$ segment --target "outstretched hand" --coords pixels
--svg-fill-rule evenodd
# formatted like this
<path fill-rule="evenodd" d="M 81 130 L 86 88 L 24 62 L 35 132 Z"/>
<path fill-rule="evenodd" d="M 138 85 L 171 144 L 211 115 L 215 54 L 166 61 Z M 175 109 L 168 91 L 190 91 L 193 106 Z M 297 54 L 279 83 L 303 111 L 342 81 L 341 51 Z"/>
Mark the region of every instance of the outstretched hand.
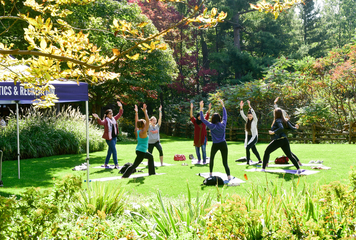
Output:
<path fill-rule="evenodd" d="M 191 103 L 190 106 L 191 109 L 193 109 L 193 103 Z"/>
<path fill-rule="evenodd" d="M 297 124 L 295 125 L 296 129 L 299 129 L 299 125 Z"/>
<path fill-rule="evenodd" d="M 94 113 L 93 113 L 92 116 L 96 119 L 100 117 L 96 114 Z"/>
<path fill-rule="evenodd" d="M 211 109 L 212 104 L 210 103 L 209 102 L 209 107 L 208 111 L 212 110 Z"/>
<path fill-rule="evenodd" d="M 240 108 L 242 109 L 244 105 L 244 102 L 242 101 L 240 101 Z"/>
<path fill-rule="evenodd" d="M 159 110 L 160 112 L 162 109 L 162 105 L 160 105 Z"/>
<path fill-rule="evenodd" d="M 222 106 L 223 107 L 224 107 L 224 103 L 222 99 L 219 99 L 219 101 Z"/>
<path fill-rule="evenodd" d="M 136 104 L 134 109 L 136 113 L 137 111 L 138 113 L 138 108 Z"/>
<path fill-rule="evenodd" d="M 204 102 L 202 101 L 200 101 L 200 110 L 202 111 L 204 107 Z"/>
<path fill-rule="evenodd" d="M 249 108 L 251 108 L 250 101 L 248 99 L 247 101 Z"/>
<path fill-rule="evenodd" d="M 122 103 L 119 101 L 117 101 L 118 106 L 121 108 L 122 108 Z"/>
<path fill-rule="evenodd" d="M 148 110 L 147 109 L 147 105 L 145 104 L 143 104 L 143 107 L 141 109 L 144 111 Z"/>
<path fill-rule="evenodd" d="M 274 100 L 274 104 L 277 104 L 277 102 L 279 99 L 279 97 L 278 97 Z"/>

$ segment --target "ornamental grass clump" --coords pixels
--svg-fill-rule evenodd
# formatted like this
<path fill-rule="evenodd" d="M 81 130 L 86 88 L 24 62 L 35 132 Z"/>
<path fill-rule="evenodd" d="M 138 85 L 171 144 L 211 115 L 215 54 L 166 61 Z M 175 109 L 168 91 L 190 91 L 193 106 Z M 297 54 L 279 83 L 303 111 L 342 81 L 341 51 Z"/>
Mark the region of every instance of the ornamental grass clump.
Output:
<path fill-rule="evenodd" d="M 67 108 L 63 108 L 58 114 L 54 108 L 43 111 L 38 109 L 30 108 L 20 114 L 19 122 L 20 138 L 20 154 L 22 159 L 31 158 L 37 158 L 54 155 L 83 153 L 86 149 L 86 132 L 85 115 L 81 114 L 79 109 Z M 3 160 L 12 160 L 17 159 L 17 136 L 16 115 L 12 112 L 9 117 L 8 124 L 5 128 L 0 129 L 0 148 L 4 153 Z M 97 126 L 89 123 L 89 148 L 91 152 L 96 151 L 102 151 L 105 147 L 105 141 L 101 138 L 102 132 Z"/>

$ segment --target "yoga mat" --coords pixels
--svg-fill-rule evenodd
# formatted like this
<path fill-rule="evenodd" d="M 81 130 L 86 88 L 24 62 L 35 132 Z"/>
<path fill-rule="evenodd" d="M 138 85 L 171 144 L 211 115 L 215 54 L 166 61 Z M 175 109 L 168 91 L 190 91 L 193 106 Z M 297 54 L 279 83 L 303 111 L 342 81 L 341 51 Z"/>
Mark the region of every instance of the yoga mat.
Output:
<path fill-rule="evenodd" d="M 257 162 L 253 162 L 249 165 L 261 165 Z M 245 163 L 240 163 L 236 165 L 248 165 L 247 162 L 243 162 Z"/>
<path fill-rule="evenodd" d="M 294 165 L 292 164 L 269 164 L 268 167 L 294 167 Z M 319 167 L 323 165 L 321 164 L 312 164 L 306 163 L 301 165 L 303 166 L 301 167 L 305 166 L 314 167 Z M 240 164 L 236 164 L 239 165 L 248 165 L 245 163 L 238 163 Z M 253 165 L 261 165 L 263 164 L 258 164 L 256 161 Z"/>
<path fill-rule="evenodd" d="M 123 179 L 122 176 L 117 176 L 115 177 L 109 177 L 96 179 L 92 179 L 90 180 L 91 182 L 102 181 L 110 181 L 112 180 Z M 159 175 L 167 174 L 165 173 L 157 173 L 154 175 L 149 175 L 148 173 L 144 173 L 142 174 L 134 174 L 129 177 L 130 178 L 124 178 L 127 179 L 137 178 L 144 177 Z"/>
<path fill-rule="evenodd" d="M 229 184 L 227 185 L 230 186 L 234 186 L 238 185 L 242 183 L 244 183 L 246 182 L 242 180 L 235 177 L 234 179 L 230 180 Z M 213 171 L 212 176 L 217 176 L 221 177 L 224 181 L 229 179 L 225 173 L 218 172 L 214 172 Z M 197 175 L 202 177 L 204 178 L 208 178 L 210 175 L 210 173 L 208 172 L 206 173 L 198 173 Z M 233 176 L 230 177 L 233 178 Z"/>
<path fill-rule="evenodd" d="M 104 165 L 100 165 L 102 166 L 91 167 L 93 168 L 97 168 L 95 169 L 101 168 L 106 169 L 114 169 L 114 166 L 116 165 L 109 165 L 107 166 L 109 167 L 105 168 Z M 138 167 L 135 169 L 143 169 L 146 167 Z M 118 166 L 120 167 L 116 170 L 120 170 L 122 167 L 123 166 Z"/>
<path fill-rule="evenodd" d="M 159 162 L 154 162 L 154 166 L 157 167 L 161 167 L 161 163 Z M 173 166 L 174 164 L 163 163 L 163 166 Z M 146 162 L 142 162 L 141 164 L 148 165 L 148 162 L 144 161 Z"/>
<path fill-rule="evenodd" d="M 274 173 L 282 173 L 297 174 L 297 170 L 293 170 L 277 169 L 266 169 L 265 172 Z M 299 175 L 309 175 L 318 173 L 320 171 L 306 170 Z M 262 169 L 247 169 L 244 171 L 253 172 L 262 172 Z"/>

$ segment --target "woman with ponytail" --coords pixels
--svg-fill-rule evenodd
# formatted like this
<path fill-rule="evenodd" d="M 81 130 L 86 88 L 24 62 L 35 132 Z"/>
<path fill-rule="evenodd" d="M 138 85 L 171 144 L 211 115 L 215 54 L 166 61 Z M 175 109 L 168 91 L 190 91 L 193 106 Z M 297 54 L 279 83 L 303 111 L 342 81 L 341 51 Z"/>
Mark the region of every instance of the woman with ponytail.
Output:
<path fill-rule="evenodd" d="M 113 112 L 111 109 L 107 109 L 105 113 L 104 118 L 102 121 L 97 114 L 93 113 L 93 117 L 96 119 L 98 124 L 104 126 L 104 133 L 102 137 L 106 140 L 108 147 L 107 155 L 105 161 L 104 167 L 108 169 L 108 164 L 111 157 L 111 155 L 113 155 L 114 165 L 115 163 L 115 168 L 119 168 L 117 157 L 116 144 L 117 140 L 117 136 L 119 132 L 117 121 L 122 115 L 123 113 L 123 108 L 122 104 L 118 101 L 117 103 L 120 108 L 119 113 L 115 116 L 113 116 Z"/>
<path fill-rule="evenodd" d="M 249 110 L 247 116 L 244 113 L 243 108 L 244 104 L 242 100 L 240 103 L 240 114 L 245 121 L 246 121 L 245 130 L 245 141 L 244 145 L 246 149 L 246 154 L 247 164 L 249 165 L 251 164 L 250 153 L 250 149 L 251 149 L 253 153 L 254 153 L 258 160 L 258 163 L 262 163 L 260 156 L 257 150 L 255 145 L 256 145 L 258 138 L 258 131 L 257 127 L 258 119 L 255 112 L 251 106 L 249 100 L 247 100 L 247 102 L 249 106 Z"/>

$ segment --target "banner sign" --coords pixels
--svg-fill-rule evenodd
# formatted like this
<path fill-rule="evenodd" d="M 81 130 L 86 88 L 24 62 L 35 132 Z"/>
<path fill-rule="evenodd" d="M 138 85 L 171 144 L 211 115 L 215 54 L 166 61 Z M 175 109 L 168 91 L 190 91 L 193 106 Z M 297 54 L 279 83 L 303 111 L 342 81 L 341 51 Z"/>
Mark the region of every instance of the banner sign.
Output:
<path fill-rule="evenodd" d="M 56 94 L 58 98 L 58 102 L 67 102 L 88 101 L 88 84 L 81 82 L 79 83 L 71 81 L 54 81 L 49 83 L 54 86 L 54 89 L 51 89 L 50 93 Z M 11 102 L 19 101 L 19 103 L 26 104 L 32 104 L 35 99 L 39 97 L 32 89 L 27 89 L 19 83 L 15 85 L 13 81 L 8 81 L 4 82 L 0 82 L 0 103 L 7 104 Z"/>

